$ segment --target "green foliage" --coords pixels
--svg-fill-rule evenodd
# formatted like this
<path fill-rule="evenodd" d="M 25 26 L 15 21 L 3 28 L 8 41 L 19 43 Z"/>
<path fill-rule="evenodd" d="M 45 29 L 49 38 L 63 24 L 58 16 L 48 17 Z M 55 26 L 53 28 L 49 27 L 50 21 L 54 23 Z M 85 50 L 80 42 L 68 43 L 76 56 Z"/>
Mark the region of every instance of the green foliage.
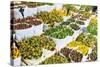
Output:
<path fill-rule="evenodd" d="M 57 26 L 57 27 L 46 30 L 44 34 L 55 38 L 62 39 L 66 37 L 67 36 L 71 36 L 74 32 L 70 29 L 65 26 Z"/>
<path fill-rule="evenodd" d="M 42 20 L 42 21 L 50 26 L 53 26 L 55 22 L 62 22 L 63 20 L 63 18 L 58 14 L 54 12 L 55 13 L 51 12 L 41 11 L 42 12 L 38 12 L 36 16 L 37 18 Z"/>
<path fill-rule="evenodd" d="M 19 48 L 19 49 L 21 52 L 22 57 L 25 59 L 39 59 L 37 58 L 41 57 L 42 53 L 42 48 L 48 49 L 49 50 L 53 50 L 55 47 L 56 46 L 53 40 L 48 38 L 44 36 L 35 36 L 31 38 L 22 39 L 24 40 L 18 42 Z"/>
<path fill-rule="evenodd" d="M 46 60 L 41 63 L 42 64 L 55 64 L 64 63 L 68 63 L 69 61 L 68 62 L 67 58 L 62 57 L 58 54 L 56 54 L 52 56 L 51 57 L 46 59 Z"/>
<path fill-rule="evenodd" d="M 97 41 L 96 37 L 91 34 L 87 34 L 83 33 L 79 35 L 76 40 L 77 41 L 81 42 L 85 45 L 89 47 L 94 47 L 97 42 Z"/>

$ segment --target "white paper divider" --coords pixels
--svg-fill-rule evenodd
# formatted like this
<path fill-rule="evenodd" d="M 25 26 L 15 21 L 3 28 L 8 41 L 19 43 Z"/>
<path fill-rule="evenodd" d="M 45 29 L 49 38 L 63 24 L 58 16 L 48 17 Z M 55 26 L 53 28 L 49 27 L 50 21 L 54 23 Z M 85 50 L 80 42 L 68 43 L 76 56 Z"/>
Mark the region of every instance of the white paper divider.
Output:
<path fill-rule="evenodd" d="M 11 59 L 11 65 L 16 66 L 20 66 L 21 64 L 21 56 L 15 59 Z"/>
<path fill-rule="evenodd" d="M 48 26 L 48 24 L 44 24 L 43 27 L 43 29 L 44 31 L 51 28 L 51 27 Z"/>
<path fill-rule="evenodd" d="M 73 40 L 77 40 L 76 39 L 82 32 L 82 30 L 80 29 L 76 31 L 74 31 L 73 37 L 72 35 L 73 39 Z"/>
<path fill-rule="evenodd" d="M 63 47 L 65 47 L 68 43 L 72 41 L 72 36 L 67 36 L 66 38 L 62 39 L 60 39 L 52 38 L 56 44 L 56 49 L 60 51 Z"/>
<path fill-rule="evenodd" d="M 86 19 L 88 20 L 82 22 L 86 23 L 84 25 L 80 25 L 81 28 L 86 27 L 89 25 L 91 19 Z"/>
<path fill-rule="evenodd" d="M 89 48 L 88 54 L 85 56 L 83 56 L 82 61 L 83 62 L 89 61 L 87 59 L 88 55 L 92 53 L 92 48 Z"/>
<path fill-rule="evenodd" d="M 69 19 L 70 19 L 71 16 L 63 16 L 63 21 L 65 21 Z"/>
<path fill-rule="evenodd" d="M 37 26 L 33 26 L 34 28 L 33 27 L 34 33 L 33 35 L 36 36 L 41 35 L 43 32 L 43 23 Z"/>

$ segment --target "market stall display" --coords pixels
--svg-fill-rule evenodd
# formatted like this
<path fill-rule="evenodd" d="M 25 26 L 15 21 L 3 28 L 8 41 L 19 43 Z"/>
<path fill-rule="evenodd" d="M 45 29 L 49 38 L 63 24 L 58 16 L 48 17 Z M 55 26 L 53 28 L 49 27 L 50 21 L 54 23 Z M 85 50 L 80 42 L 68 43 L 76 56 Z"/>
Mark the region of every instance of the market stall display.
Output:
<path fill-rule="evenodd" d="M 11 9 L 14 9 L 14 17 L 11 18 L 11 32 L 13 37 L 12 37 L 16 42 L 17 45 L 16 48 L 11 48 L 11 57 L 12 61 L 10 62 L 14 62 L 15 65 L 20 65 L 24 66 L 33 65 L 52 64 L 69 63 L 79 62 L 96 61 L 97 59 L 97 32 L 98 28 L 97 17 L 97 10 L 93 11 L 94 6 L 84 5 L 67 4 L 57 3 L 52 3 L 34 2 L 26 2 L 22 1 L 20 2 L 15 2 L 14 5 L 12 4 L 14 7 L 12 8 L 11 6 Z M 25 13 L 24 11 L 25 17 L 21 18 L 20 15 L 16 18 L 17 12 L 19 12 L 19 6 L 22 6 L 25 11 Z"/>

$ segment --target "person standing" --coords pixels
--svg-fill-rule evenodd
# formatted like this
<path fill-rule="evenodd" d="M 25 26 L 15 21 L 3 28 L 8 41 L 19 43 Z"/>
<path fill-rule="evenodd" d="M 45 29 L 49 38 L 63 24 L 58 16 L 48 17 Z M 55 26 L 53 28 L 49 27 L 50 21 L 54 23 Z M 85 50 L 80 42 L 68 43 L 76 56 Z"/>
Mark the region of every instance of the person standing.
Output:
<path fill-rule="evenodd" d="M 93 6 L 92 11 L 92 12 L 96 12 L 97 10 L 97 6 Z"/>
<path fill-rule="evenodd" d="M 24 19 L 24 8 L 22 7 L 20 7 L 19 11 L 23 17 Z"/>

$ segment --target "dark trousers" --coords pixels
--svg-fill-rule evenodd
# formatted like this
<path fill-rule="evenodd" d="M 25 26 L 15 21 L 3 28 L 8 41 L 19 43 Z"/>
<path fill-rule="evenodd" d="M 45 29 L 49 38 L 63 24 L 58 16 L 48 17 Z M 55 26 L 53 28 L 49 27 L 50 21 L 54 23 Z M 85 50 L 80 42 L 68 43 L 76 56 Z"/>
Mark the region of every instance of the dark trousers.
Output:
<path fill-rule="evenodd" d="M 22 11 L 21 14 L 23 17 L 24 19 L 24 13 Z"/>

